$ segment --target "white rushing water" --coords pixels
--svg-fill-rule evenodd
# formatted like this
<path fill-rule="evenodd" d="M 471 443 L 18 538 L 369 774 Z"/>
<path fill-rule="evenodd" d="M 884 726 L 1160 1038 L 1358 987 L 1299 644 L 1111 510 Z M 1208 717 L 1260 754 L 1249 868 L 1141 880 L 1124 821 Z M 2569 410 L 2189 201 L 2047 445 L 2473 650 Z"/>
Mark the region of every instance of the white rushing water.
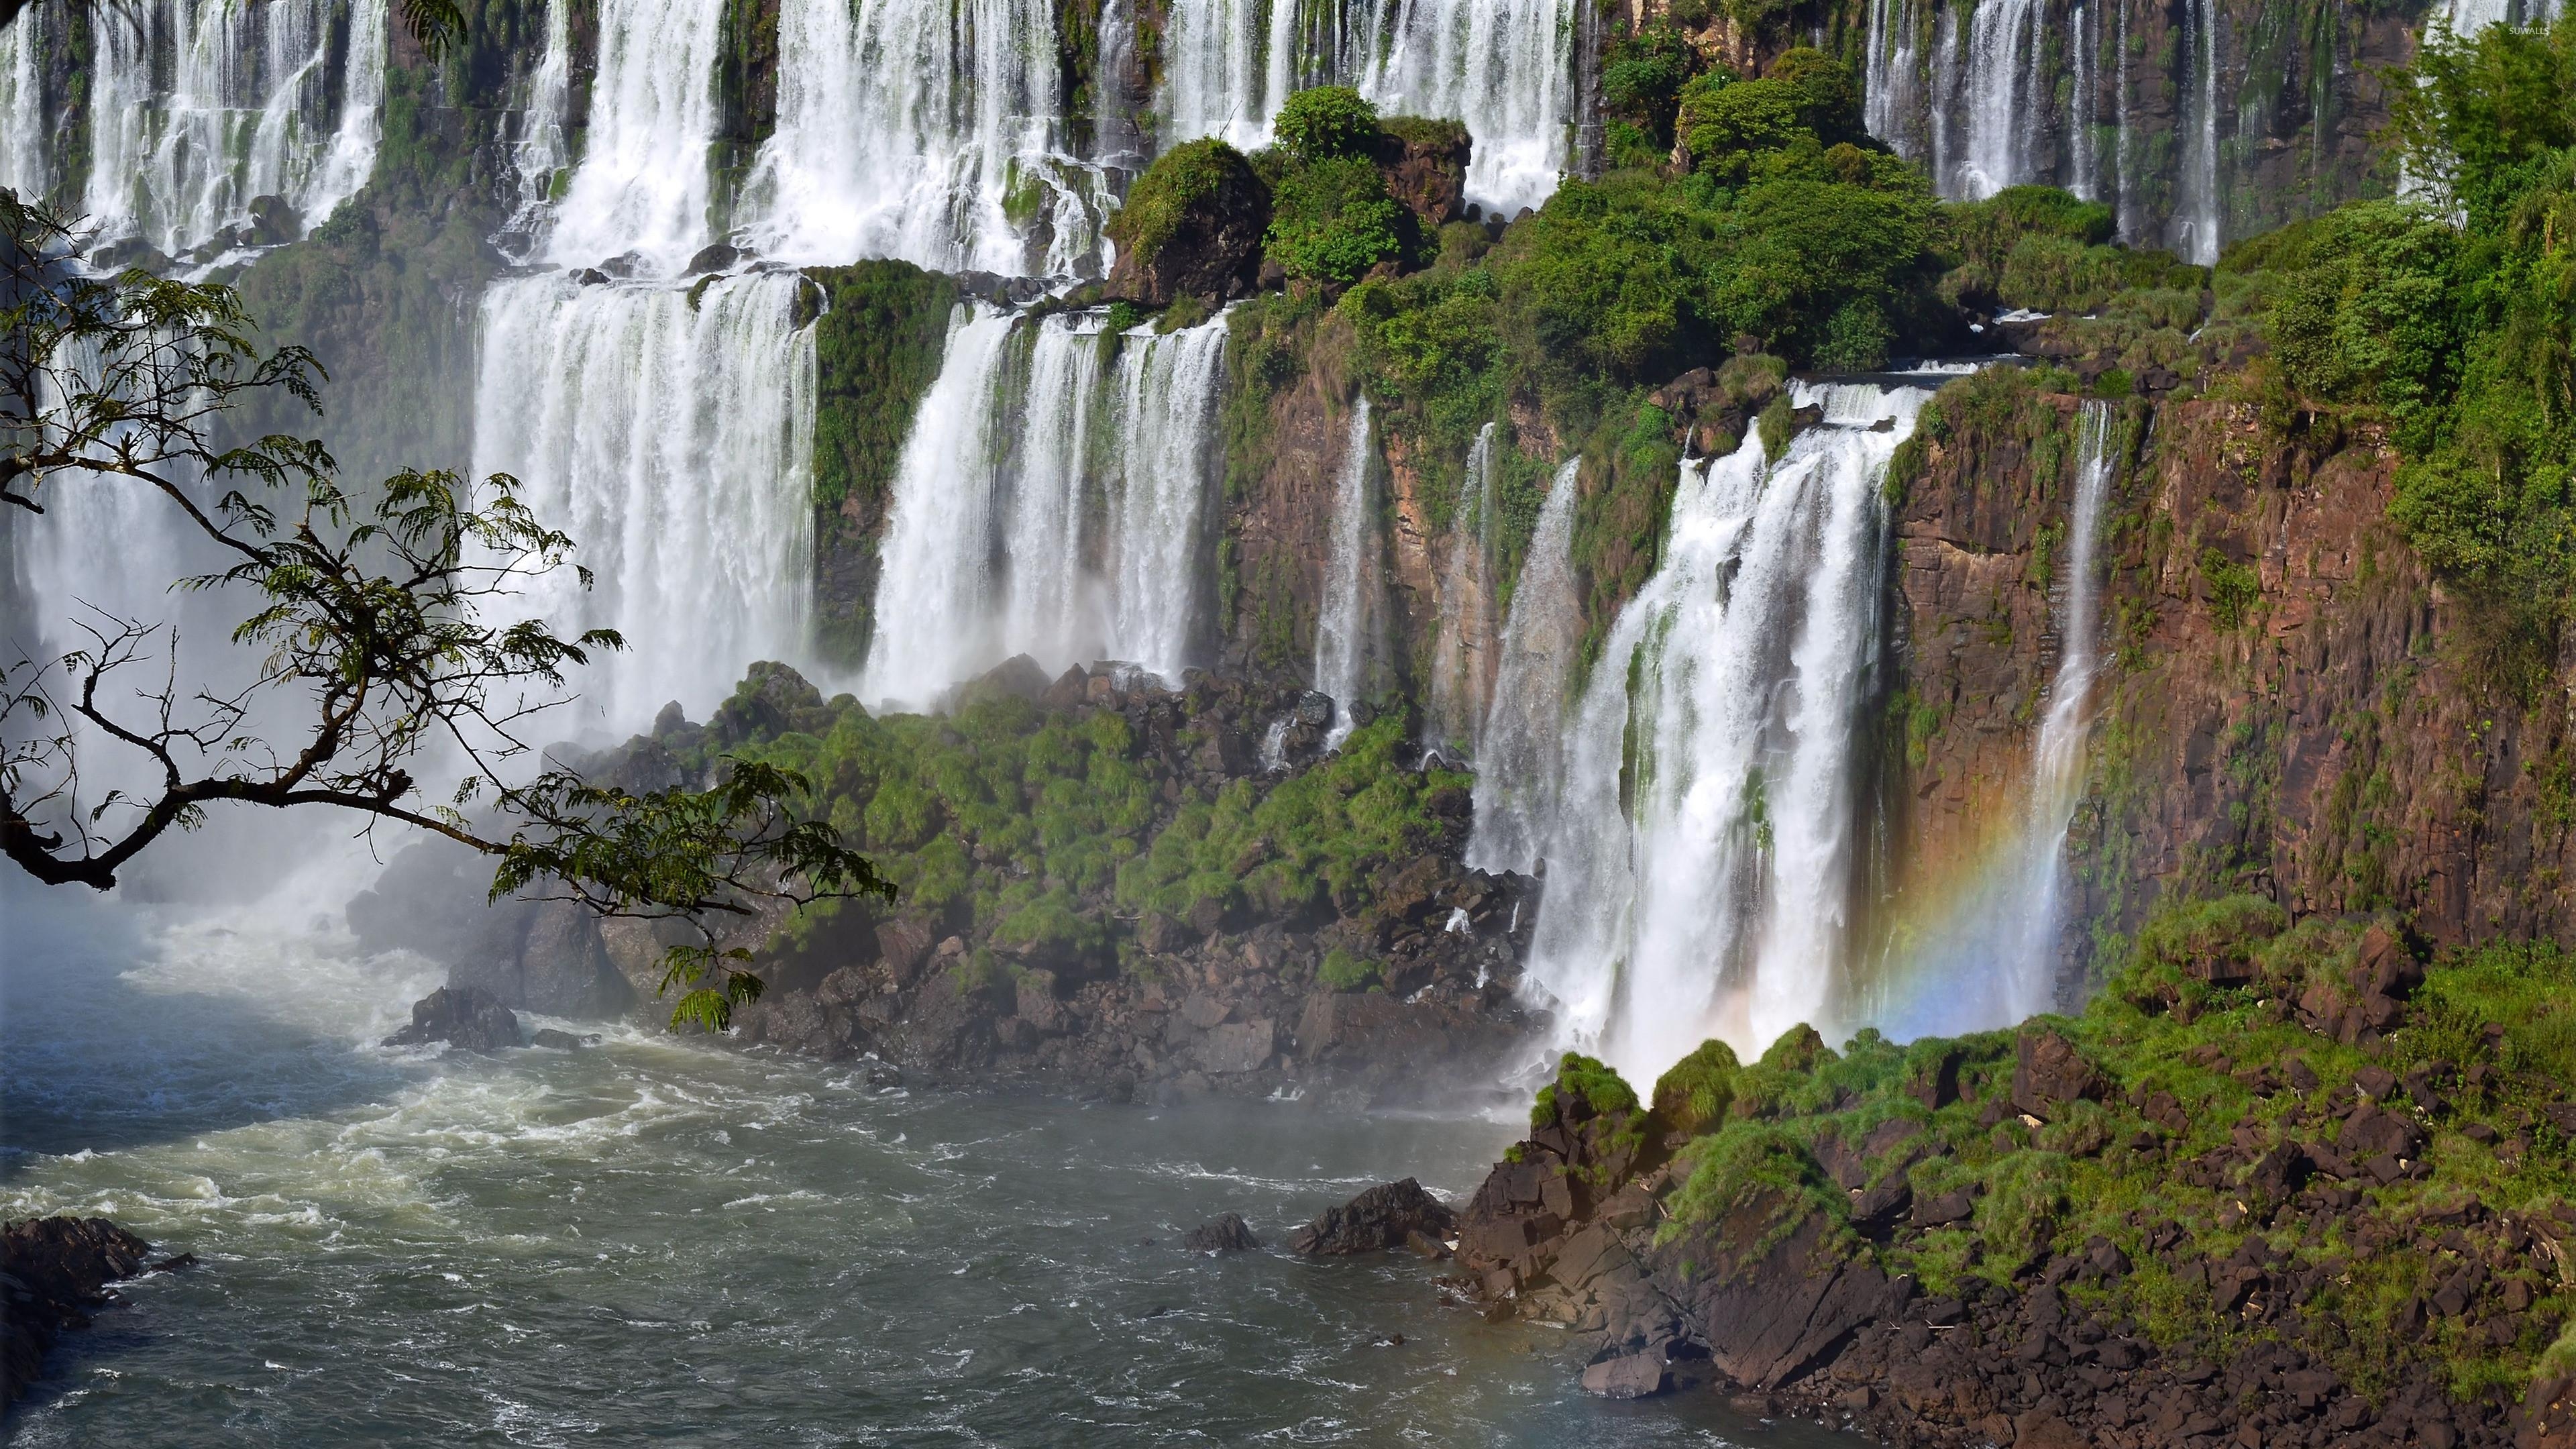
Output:
<path fill-rule="evenodd" d="M 2034 177 L 2033 143 L 2044 79 L 2039 70 L 2045 46 L 2045 10 L 2038 0 L 1984 0 L 1971 13 L 1961 47 L 1961 32 L 1954 23 L 1947 32 L 1940 68 L 1946 97 L 1964 113 L 1965 133 L 1955 146 L 1945 145 L 1936 154 L 1934 165 L 1944 194 L 1979 200 Z"/>
<path fill-rule="evenodd" d="M 844 262 L 867 256 L 900 257 L 934 269 L 1068 275 L 1097 250 L 1097 213 L 1107 204 L 1104 180 L 1064 151 L 1054 8 L 1040 0 L 788 0 L 781 12 L 777 128 L 759 156 L 747 189 L 745 232 L 757 250 L 801 263 Z"/>
<path fill-rule="evenodd" d="M 709 151 L 719 120 L 713 77 L 720 47 L 723 6 L 705 0 L 601 0 L 598 13 L 598 63 L 591 89 L 583 152 L 555 218 L 546 255 L 556 263 L 581 267 L 636 251 L 650 273 L 674 275 L 711 236 Z"/>
<path fill-rule="evenodd" d="M 1369 400 L 1364 392 L 1355 397 L 1342 457 L 1337 468 L 1329 532 L 1329 548 L 1316 622 L 1312 676 L 1314 688 L 1335 700 L 1335 716 L 1326 738 L 1326 749 L 1336 748 L 1355 728 L 1354 707 L 1366 687 L 1371 619 L 1369 598 L 1375 575 L 1376 530 L 1375 461 Z"/>
<path fill-rule="evenodd" d="M 1911 995 L 1893 1008 L 1890 1025 L 1904 1035 L 1961 1033 L 2000 1027 L 2058 1007 L 2057 985 L 2066 875 L 2064 849 L 2070 823 L 2085 790 L 2092 689 L 2100 660 L 2098 546 L 2112 470 L 2115 417 L 2110 403 L 2083 404 L 2073 494 L 2052 576 L 2058 663 L 2048 686 L 2047 705 L 2033 748 L 2028 791 L 2020 817 L 1976 893 L 1926 935 L 1908 967 Z"/>
<path fill-rule="evenodd" d="M 1528 982 L 1553 1002 L 1565 1031 L 1635 1080 L 1647 1080 L 1712 1035 L 1754 1052 L 1800 1021 L 1832 1033 L 1841 1021 L 1858 832 L 1855 743 L 1876 643 L 1885 531 L 1879 491 L 1887 462 L 1928 394 L 1919 389 L 1800 385 L 1797 402 L 1824 407 L 1825 422 L 1798 435 L 1775 464 L 1753 437 L 1731 455 L 1681 467 L 1661 566 L 1617 618 L 1568 728 L 1558 802 L 1538 852 L 1548 861 L 1547 886 L 1533 942 Z"/>
<path fill-rule="evenodd" d="M 2455 34 L 2467 36 L 2494 24 L 2528 25 L 2548 23 L 2555 20 L 2563 7 L 2562 0 L 2447 0 L 2441 17 Z"/>
<path fill-rule="evenodd" d="M 677 698 L 696 715 L 729 693 L 747 664 L 763 657 L 802 663 L 811 574 L 811 456 L 815 363 L 811 329 L 794 325 L 800 277 L 752 276 L 717 280 L 698 295 L 648 286 L 578 286 L 563 273 L 496 282 L 483 298 L 473 472 L 515 474 L 538 519 L 571 535 L 597 583 L 584 594 L 562 570 L 537 583 L 534 602 L 563 630 L 604 626 L 622 630 L 630 647 L 585 671 L 583 717 L 624 732 L 649 724 L 659 706 Z"/>
<path fill-rule="evenodd" d="M 1394 0 L 1393 19 L 1385 35 L 1363 34 L 1364 54 L 1382 57 L 1359 84 L 1384 113 L 1453 118 L 1464 122 L 1474 142 L 1465 187 L 1468 198 L 1507 212 L 1543 204 L 1569 163 L 1569 131 L 1574 113 L 1573 52 L 1577 0 Z"/>
<path fill-rule="evenodd" d="M 2217 94 L 2218 53 L 2213 0 L 2185 0 L 2186 44 L 2195 48 L 2195 59 L 2187 69 L 2192 108 L 2185 120 L 2179 202 L 2168 225 L 2168 244 L 2174 252 L 2197 265 L 2215 264 L 2223 243 L 2218 175 Z"/>
<path fill-rule="evenodd" d="M 1215 475 L 1212 417 L 1222 382 L 1224 318 L 1159 336 L 1144 328 L 1109 338 L 1098 314 L 1056 314 L 1030 324 L 998 309 L 963 308 L 951 332 L 940 376 L 924 396 L 896 471 L 862 697 L 926 708 L 946 689 L 1017 654 L 1030 654 L 1051 672 L 1105 658 L 1137 663 L 1173 682 L 1193 660 L 1203 627 L 1203 545 Z"/>
<path fill-rule="evenodd" d="M 107 240 L 138 236 L 166 253 L 181 254 L 248 220 L 254 198 L 278 196 L 306 228 L 319 223 L 366 181 L 376 150 L 386 57 L 385 0 L 271 0 L 254 6 L 220 0 L 142 0 L 89 8 L 88 108 L 90 148 L 82 208 Z M 70 11 L 51 6 L 31 9 L 16 21 L 12 73 L 25 77 L 0 111 L 0 154 L 16 174 L 51 176 L 50 126 L 40 97 L 29 95 L 40 47 L 65 43 Z M 335 74 L 333 56 L 347 57 Z"/>
<path fill-rule="evenodd" d="M 1163 139 L 1166 144 L 1213 135 L 1245 148 L 1268 144 L 1273 120 L 1289 94 L 1305 85 L 1352 84 L 1387 114 L 1455 119 L 1465 124 L 1474 143 L 1465 188 L 1469 199 L 1507 212 L 1543 203 L 1567 168 L 1574 109 L 1575 0 L 1375 0 L 1348 7 L 1283 0 L 1176 0 L 1164 40 Z"/>
<path fill-rule="evenodd" d="M 504 231 L 515 257 L 542 255 L 551 233 L 554 209 L 551 204 L 558 177 L 573 159 L 568 124 L 572 52 L 571 19 L 573 0 L 547 0 L 545 40 L 536 66 L 529 78 L 527 95 L 510 161 L 517 177 L 517 206 Z"/>
<path fill-rule="evenodd" d="M 50 123 L 44 102 L 41 63 L 45 52 L 47 28 L 54 24 L 53 1 L 28 5 L 11 24 L 0 26 L 0 184 L 29 199 L 49 193 L 53 176 Z"/>
<path fill-rule="evenodd" d="M 1468 866 L 1491 871 L 1532 871 L 1555 818 L 1556 794 L 1563 772 L 1565 701 L 1582 635 L 1580 601 L 1572 561 L 1573 518 L 1579 493 L 1579 457 L 1559 466 L 1543 505 L 1514 592 L 1502 635 L 1491 703 L 1477 741 L 1473 831 L 1464 857 Z"/>

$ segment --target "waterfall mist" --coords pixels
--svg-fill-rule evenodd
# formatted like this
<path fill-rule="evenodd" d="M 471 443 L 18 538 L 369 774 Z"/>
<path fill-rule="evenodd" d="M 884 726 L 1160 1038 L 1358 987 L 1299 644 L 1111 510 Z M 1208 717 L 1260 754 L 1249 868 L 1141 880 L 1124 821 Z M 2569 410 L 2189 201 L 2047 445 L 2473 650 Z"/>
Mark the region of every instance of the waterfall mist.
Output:
<path fill-rule="evenodd" d="M 1467 865 L 1491 871 L 1533 871 L 1554 820 L 1563 762 L 1565 700 L 1583 631 L 1579 596 L 1571 558 L 1580 458 L 1559 466 L 1538 519 L 1503 628 L 1491 702 L 1477 740 L 1473 832 L 1465 854 Z"/>
<path fill-rule="evenodd" d="M 1909 978 L 1889 1007 L 1887 1024 L 1902 1035 L 1958 1033 L 1998 1028 L 2065 1005 L 2058 993 L 2067 833 L 2085 787 L 2092 692 L 2100 650 L 2098 541 L 2112 470 L 2115 417 L 2110 403 L 2085 402 L 2063 553 L 2052 574 L 2053 628 L 2059 653 L 2035 743 L 2023 809 L 1973 894 L 1919 933 L 1919 943 L 1899 943 L 1896 967 Z"/>
<path fill-rule="evenodd" d="M 1884 525 L 1879 489 L 1886 465 L 1928 393 L 1863 385 L 1799 386 L 1796 401 L 1824 407 L 1824 422 L 1798 435 L 1775 464 L 1755 437 L 1727 456 L 1682 466 L 1660 568 L 1621 611 L 1572 716 L 1555 808 L 1537 849 L 1549 865 L 1527 978 L 1558 1008 L 1561 1029 L 1635 1080 L 1648 1080 L 1710 1035 L 1754 1051 L 1797 1022 L 1842 1026 L 1858 827 L 1857 737 L 1877 642 Z"/>

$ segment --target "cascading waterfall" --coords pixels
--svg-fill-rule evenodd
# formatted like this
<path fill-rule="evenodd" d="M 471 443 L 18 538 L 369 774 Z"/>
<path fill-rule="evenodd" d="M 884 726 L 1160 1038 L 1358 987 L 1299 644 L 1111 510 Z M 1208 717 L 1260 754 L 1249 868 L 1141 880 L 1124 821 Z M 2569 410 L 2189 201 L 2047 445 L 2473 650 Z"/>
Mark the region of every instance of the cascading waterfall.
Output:
<path fill-rule="evenodd" d="M 2134 165 L 2133 141 L 2130 122 L 2131 87 L 2129 78 L 2128 7 L 2124 0 L 2114 0 L 2115 24 L 2114 55 L 2114 127 L 2115 209 L 2117 234 L 2124 239 L 2138 236 L 2133 199 L 2132 177 Z"/>
<path fill-rule="evenodd" d="M 2528 25 L 2551 23 L 2561 11 L 2561 0 L 2448 0 L 2444 13 L 2445 22 L 2456 35 L 2470 36 L 2492 24 Z"/>
<path fill-rule="evenodd" d="M 2091 7 L 2080 3 L 2070 8 L 2069 38 L 2074 70 L 2068 122 L 2073 174 L 2067 189 L 2087 201 L 2096 199 L 2099 191 L 2094 120 L 2098 109 L 2095 73 L 2095 50 L 2098 44 Z M 2034 92 L 2044 93 L 2044 86 L 2036 70 L 2038 60 L 2034 46 Z"/>
<path fill-rule="evenodd" d="M 1918 22 L 1913 0 L 1872 0 L 1870 32 L 1865 55 L 1864 123 L 1870 134 L 1887 142 L 1900 155 L 1915 160 L 1920 149 L 1910 120 L 1924 109 Z"/>
<path fill-rule="evenodd" d="M 0 27 L 0 184 L 30 199 L 45 196 L 52 187 L 49 123 L 44 102 L 41 65 L 51 5 L 41 3 L 28 5 L 10 25 Z"/>
<path fill-rule="evenodd" d="M 1498 540 L 1494 443 L 1498 425 L 1489 421 L 1479 430 L 1469 454 L 1445 549 L 1431 686 L 1431 720 L 1440 742 L 1453 751 L 1473 756 L 1490 672 L 1480 657 L 1487 640 L 1494 638 L 1494 571 Z"/>
<path fill-rule="evenodd" d="M 2216 263 L 2222 242 L 2218 177 L 2216 25 L 2211 0 L 2186 0 L 2187 29 L 2197 49 L 2192 116 L 2188 122 L 2181 180 L 2181 200 L 2169 225 L 2171 249 L 2197 265 Z"/>
<path fill-rule="evenodd" d="M 2007 1025 L 2058 1007 L 2056 981 L 2068 828 L 2084 791 L 2091 691 L 2099 661 L 2097 546 L 2111 476 L 2114 415 L 2110 403 L 2085 403 L 2062 561 L 2055 571 L 2058 660 L 2033 753 L 2028 799 L 1998 867 L 1986 873 L 1984 884 L 1906 965 L 1916 985 L 1910 998 L 1892 1007 L 1890 1025 L 1904 1034 L 1955 1034 Z"/>
<path fill-rule="evenodd" d="M 1298 0 L 1176 0 L 1170 10 L 1162 46 L 1165 80 L 1162 108 L 1168 142 L 1215 136 L 1242 150 L 1268 145 L 1275 116 L 1305 72 L 1298 53 Z"/>
<path fill-rule="evenodd" d="M 1374 455 L 1369 398 L 1363 392 L 1355 399 L 1342 460 L 1337 471 L 1329 537 L 1330 548 L 1316 623 L 1313 686 L 1336 702 L 1334 720 L 1327 734 L 1326 749 L 1336 748 L 1355 728 L 1354 706 L 1365 687 L 1368 660 L 1369 596 L 1375 539 Z"/>
<path fill-rule="evenodd" d="M 1824 423 L 1799 434 L 1775 464 L 1754 437 L 1731 455 L 1682 468 L 1660 568 L 1621 612 L 1574 713 L 1554 815 L 1540 845 L 1549 876 L 1531 953 L 1528 982 L 1552 1002 L 1565 1029 L 1634 1080 L 1648 1080 L 1710 1035 L 1756 1050 L 1798 1021 L 1837 1027 L 1855 868 L 1857 740 L 1876 643 L 1885 527 L 1878 488 L 1926 393 L 1917 389 L 1800 385 L 1796 401 L 1825 408 Z"/>
<path fill-rule="evenodd" d="M 1544 203 L 1568 165 L 1569 131 L 1574 109 L 1573 56 L 1576 0 L 1396 0 L 1392 30 L 1384 36 L 1363 35 L 1364 55 L 1382 57 L 1357 84 L 1386 112 L 1456 119 L 1464 122 L 1474 142 L 1465 187 L 1468 197 L 1507 212 Z"/>
<path fill-rule="evenodd" d="M 799 263 L 839 263 L 866 256 L 900 257 L 934 269 L 1071 275 L 1097 252 L 1096 214 L 1106 205 L 1106 181 L 1063 150 L 1054 8 L 1041 0 L 790 0 L 781 11 L 777 128 L 760 153 L 746 191 L 744 233 L 757 250 Z M 1036 245 L 1014 213 L 1044 221 Z"/>
<path fill-rule="evenodd" d="M 1572 563 L 1573 518 L 1578 495 L 1579 457 L 1559 467 L 1541 511 L 1507 616 L 1490 707 L 1478 738 L 1473 830 L 1464 861 L 1474 869 L 1533 871 L 1555 816 L 1556 793 L 1563 771 L 1565 696 L 1582 634 L 1581 610 Z"/>
<path fill-rule="evenodd" d="M 927 707 L 947 688 L 1023 652 L 1052 670 L 1105 658 L 1134 662 L 1175 682 L 1192 659 L 1201 626 L 1201 548 L 1214 476 L 1211 418 L 1222 383 L 1223 317 L 1160 337 L 1143 328 L 1110 337 L 1099 314 L 1057 314 L 1031 324 L 978 305 L 959 312 L 941 371 L 922 401 L 897 469 L 862 695 L 870 701 Z M 1114 346 L 1116 367 L 1104 375 L 1103 354 Z"/>
<path fill-rule="evenodd" d="M 574 537 L 597 585 L 583 594 L 562 571 L 536 582 L 529 598 L 563 630 L 605 626 L 623 631 L 629 649 L 594 666 L 585 706 L 619 731 L 648 725 L 661 703 L 678 698 L 696 711 L 727 694 L 749 660 L 798 656 L 810 594 L 812 414 L 816 368 L 811 329 L 797 326 L 798 276 L 764 275 L 719 279 L 695 296 L 663 287 L 578 285 L 562 272 L 496 282 L 482 302 L 474 472 L 515 474 L 536 517 Z"/>
<path fill-rule="evenodd" d="M 654 274 L 673 275 L 709 237 L 709 151 L 719 120 L 713 77 L 721 43 L 722 5 L 705 0 L 601 0 L 598 13 L 598 68 L 591 92 L 583 155 L 555 217 L 545 256 L 558 264 L 584 266 L 633 251 Z"/>
<path fill-rule="evenodd" d="M 91 150 L 82 208 L 107 240 L 137 237 L 173 256 L 211 243 L 248 218 L 255 198 L 280 197 L 303 226 L 316 225 L 365 182 L 374 162 L 386 55 L 385 0 L 274 0 L 253 6 L 219 0 L 152 0 L 91 8 L 88 112 Z M 9 127 L 0 154 L 41 154 L 46 135 L 42 107 L 21 102 L 0 112 Z M 38 26 L 63 18 L 59 10 L 40 22 L 31 7 L 14 25 L 22 66 L 39 46 Z M 336 40 L 348 58 L 340 74 L 332 73 Z M 49 159 L 33 166 L 50 174 Z"/>
<path fill-rule="evenodd" d="M 529 80 L 528 97 L 511 157 L 518 183 L 518 205 L 504 231 L 515 256 L 541 255 L 552 228 L 551 200 L 556 177 L 572 160 L 567 115 L 570 91 L 572 0 L 548 0 L 546 34 L 539 61 Z"/>
<path fill-rule="evenodd" d="M 1934 170 L 1944 194 L 1978 200 L 2031 178 L 2035 170 L 2031 153 L 2031 134 L 2044 82 L 2038 71 L 2044 47 L 2044 9 L 2038 0 L 1983 0 L 1968 18 L 1963 55 L 1957 50 L 1958 29 L 1949 31 L 1954 43 L 1943 107 L 1963 106 L 1967 132 L 1954 154 L 1944 128 L 1936 133 L 1945 143 L 1936 147 Z"/>

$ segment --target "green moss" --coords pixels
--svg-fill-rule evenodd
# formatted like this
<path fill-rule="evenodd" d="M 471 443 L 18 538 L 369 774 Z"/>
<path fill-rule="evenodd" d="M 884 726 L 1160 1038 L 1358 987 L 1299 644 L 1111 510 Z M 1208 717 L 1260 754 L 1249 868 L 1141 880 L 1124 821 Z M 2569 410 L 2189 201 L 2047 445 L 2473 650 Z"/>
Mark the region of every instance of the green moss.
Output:
<path fill-rule="evenodd" d="M 1361 991 L 1376 982 L 1380 975 L 1378 965 L 1339 946 L 1328 951 L 1318 970 L 1317 981 L 1329 989 L 1340 992 Z"/>
<path fill-rule="evenodd" d="M 870 514 L 880 511 L 920 399 L 938 375 L 952 310 L 960 296 L 953 280 L 900 261 L 884 260 L 808 271 L 825 293 L 826 308 L 816 324 L 817 396 L 815 424 L 815 502 L 829 511 L 853 501 Z"/>
<path fill-rule="evenodd" d="M 1721 1041 L 1710 1040 L 1667 1070 L 1654 1086 L 1653 1114 L 1673 1131 L 1694 1136 L 1714 1128 L 1724 1120 L 1733 1101 L 1740 1064 L 1731 1048 Z"/>
<path fill-rule="evenodd" d="M 1121 250 L 1149 264 L 1192 214 L 1232 192 L 1258 198 L 1264 190 L 1243 155 L 1221 140 L 1210 138 L 1184 143 L 1160 154 L 1132 186 L 1124 203 L 1110 218 L 1106 231 Z"/>

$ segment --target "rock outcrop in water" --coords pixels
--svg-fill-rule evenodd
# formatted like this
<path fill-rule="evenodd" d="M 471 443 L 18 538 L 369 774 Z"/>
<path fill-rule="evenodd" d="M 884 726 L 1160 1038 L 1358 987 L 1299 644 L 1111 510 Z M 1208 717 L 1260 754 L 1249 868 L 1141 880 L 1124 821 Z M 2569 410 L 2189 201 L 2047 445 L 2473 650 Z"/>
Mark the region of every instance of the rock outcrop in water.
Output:
<path fill-rule="evenodd" d="M 517 1016 L 491 992 L 479 987 L 445 986 L 414 1004 L 411 1024 L 383 1040 L 385 1046 L 411 1046 L 446 1043 L 460 1050 L 486 1053 L 522 1044 Z"/>
<path fill-rule="evenodd" d="M 1290 1251 L 1309 1257 L 1358 1255 L 1411 1245 L 1433 1258 L 1445 1252 L 1445 1242 L 1456 1229 L 1457 1214 L 1410 1177 L 1368 1189 L 1342 1206 L 1329 1209 L 1291 1236 Z"/>
<path fill-rule="evenodd" d="M 90 1313 L 117 1300 L 108 1285 L 144 1273 L 150 1244 L 105 1218 L 30 1218 L 0 1226 L 0 1410 L 16 1400 L 42 1372 L 46 1353 L 61 1333 L 88 1327 Z M 194 1259 L 172 1259 L 158 1268 L 186 1267 Z"/>

